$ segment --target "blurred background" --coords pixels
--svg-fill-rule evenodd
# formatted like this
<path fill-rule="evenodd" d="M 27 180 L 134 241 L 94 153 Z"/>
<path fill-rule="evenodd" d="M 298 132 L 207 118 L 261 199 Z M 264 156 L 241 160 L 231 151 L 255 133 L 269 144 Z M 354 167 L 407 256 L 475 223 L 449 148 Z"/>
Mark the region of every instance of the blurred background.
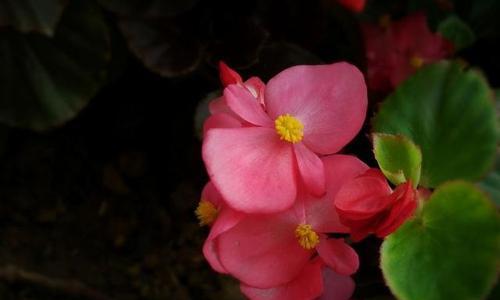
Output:
<path fill-rule="evenodd" d="M 265 81 L 285 68 L 293 65 L 348 61 L 366 71 L 365 49 L 360 28 L 361 22 L 376 22 L 384 15 L 397 18 L 416 11 L 425 11 L 432 30 L 452 12 L 469 24 L 475 34 L 474 43 L 455 55 L 483 70 L 492 87 L 500 86 L 499 1 L 425 0 L 369 0 L 361 15 L 332 0 L 229 1 L 187 0 L 39 0 L 0 0 L 0 300 L 27 299 L 241 299 L 237 283 L 212 271 L 202 256 L 201 247 L 208 230 L 200 227 L 194 213 L 201 189 L 207 180 L 201 158 L 199 132 L 207 111 L 207 99 L 213 98 L 220 89 L 217 64 L 222 59 L 246 78 L 255 74 Z M 392 299 L 383 282 L 375 255 L 380 242 L 373 238 L 355 246 L 362 259 L 362 267 L 355 277 L 357 285 L 355 299 Z M 374 164 L 366 128 L 346 150 Z M 381 94 L 370 94 L 371 115 Z"/>

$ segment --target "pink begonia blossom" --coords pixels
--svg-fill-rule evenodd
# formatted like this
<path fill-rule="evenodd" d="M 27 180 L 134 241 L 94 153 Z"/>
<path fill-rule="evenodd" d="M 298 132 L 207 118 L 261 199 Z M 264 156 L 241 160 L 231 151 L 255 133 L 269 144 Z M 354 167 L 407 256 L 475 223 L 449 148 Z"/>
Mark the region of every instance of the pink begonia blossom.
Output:
<path fill-rule="evenodd" d="M 208 120 L 203 145 L 203 157 L 209 176 L 226 201 L 233 209 L 248 213 L 270 213 L 284 210 L 292 206 L 297 195 L 298 185 L 303 183 L 307 193 L 320 197 L 325 191 L 324 167 L 318 155 L 337 153 L 359 132 L 365 118 L 367 103 L 366 88 L 362 74 L 356 67 L 346 63 L 336 63 L 329 65 L 305 66 L 295 66 L 283 71 L 271 79 L 266 86 L 263 99 L 259 98 L 262 93 L 253 93 L 254 89 L 233 75 L 237 84 L 228 84 L 217 107 L 222 109 L 215 112 Z"/>
<path fill-rule="evenodd" d="M 225 128 L 242 127 L 248 124 L 246 121 L 242 119 L 231 110 L 226 103 L 223 95 L 213 100 L 209 104 L 209 111 L 212 115 L 204 122 L 203 129 L 204 135 L 210 128 Z M 265 85 L 258 77 L 252 77 L 244 82 L 239 74 L 228 66 L 223 61 L 219 61 L 219 74 L 222 85 L 225 87 L 231 84 L 237 85 L 247 90 L 255 98 L 258 103 L 264 106 L 264 99 L 263 101 Z"/>
<path fill-rule="evenodd" d="M 412 215 L 416 207 L 416 192 L 409 181 L 400 185 L 393 191 L 381 171 L 377 169 L 370 169 L 363 174 L 344 184 L 336 196 L 335 205 L 341 222 L 350 228 L 351 232 L 351 236 L 354 241 L 359 241 L 371 233 L 375 233 L 379 237 L 383 238 L 394 231 L 408 218 Z"/>
<path fill-rule="evenodd" d="M 361 12 L 364 8 L 366 3 L 366 0 L 338 0 L 338 2 L 346 8 L 352 11 L 357 13 Z"/>
<path fill-rule="evenodd" d="M 364 23 L 362 29 L 365 43 L 367 63 L 367 78 L 369 89 L 386 92 L 389 91 L 397 86 L 422 66 L 450 56 L 453 51 L 453 45 L 437 33 L 431 32 L 427 24 L 426 17 L 423 13 L 415 13 L 396 21 L 392 21 L 385 15 L 378 24 Z"/>
<path fill-rule="evenodd" d="M 230 274 L 239 280 L 245 285 L 261 289 L 274 288 L 288 283 L 295 279 L 316 254 L 323 263 L 341 275 L 349 275 L 355 272 L 359 264 L 357 254 L 342 238 L 330 238 L 326 233 L 348 233 L 349 229 L 340 223 L 334 205 L 334 197 L 342 185 L 369 168 L 354 156 L 340 155 L 333 155 L 321 158 L 325 167 L 326 187 L 326 194 L 318 198 L 299 192 L 298 198 L 294 206 L 283 212 L 268 214 L 240 215 L 235 219 L 233 209 L 223 209 L 217 220 L 212 227 L 212 238 L 206 242 L 205 256 L 213 268 L 221 272 Z M 230 215 L 223 216 L 224 211 L 228 211 Z M 311 285 L 317 283 L 310 281 Z"/>
<path fill-rule="evenodd" d="M 275 287 L 264 289 L 252 287 L 241 283 L 241 292 L 251 300 L 342 300 L 349 300 L 353 293 L 355 286 L 354 282 L 350 276 L 342 275 L 335 273 L 332 269 L 325 266 L 319 258 L 315 258 L 307 263 L 297 277 L 285 284 Z"/>

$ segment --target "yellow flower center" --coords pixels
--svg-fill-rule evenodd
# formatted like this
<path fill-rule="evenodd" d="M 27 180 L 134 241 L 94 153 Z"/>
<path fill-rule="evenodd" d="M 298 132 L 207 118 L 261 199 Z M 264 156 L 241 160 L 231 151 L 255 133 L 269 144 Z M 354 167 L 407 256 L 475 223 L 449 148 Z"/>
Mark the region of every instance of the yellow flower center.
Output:
<path fill-rule="evenodd" d="M 418 69 L 422 67 L 424 63 L 424 60 L 420 57 L 416 55 L 415 55 L 410 58 L 410 64 L 413 68 Z"/>
<path fill-rule="evenodd" d="M 307 224 L 301 224 L 299 225 L 298 225 L 295 231 L 295 235 L 297 238 L 299 243 L 304 249 L 309 250 L 310 250 L 316 247 L 316 246 L 319 242 L 319 237 L 317 233 L 312 229 L 311 225 Z"/>
<path fill-rule="evenodd" d="M 296 143 L 301 141 L 303 137 L 303 125 L 298 119 L 294 117 L 289 114 L 285 114 L 279 116 L 275 121 L 275 128 L 277 132 L 281 139 L 292 143 Z"/>
<path fill-rule="evenodd" d="M 210 202 L 202 199 L 199 203 L 197 209 L 196 207 L 195 213 L 199 221 L 200 226 L 210 225 L 214 222 L 217 217 L 218 213 L 218 209 Z"/>

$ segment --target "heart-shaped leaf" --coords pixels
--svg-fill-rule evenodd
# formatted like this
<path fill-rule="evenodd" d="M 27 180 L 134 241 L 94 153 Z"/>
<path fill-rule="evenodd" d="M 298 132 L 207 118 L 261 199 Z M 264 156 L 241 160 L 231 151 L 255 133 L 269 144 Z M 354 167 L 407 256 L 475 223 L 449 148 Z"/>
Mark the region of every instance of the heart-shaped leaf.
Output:
<path fill-rule="evenodd" d="M 375 157 L 378 163 L 380 168 L 384 174 L 393 184 L 398 185 L 410 180 L 413 186 L 417 188 L 420 178 L 422 155 L 420 149 L 410 140 L 404 136 L 400 135 L 381 134 L 373 134 L 373 145 Z"/>
<path fill-rule="evenodd" d="M 383 242 L 381 252 L 381 267 L 388 286 L 397 298 L 402 300 L 483 299 L 492 287 L 496 278 L 500 251 L 500 219 L 493 205 L 485 195 L 470 183 L 455 181 L 443 185 L 437 189 L 427 201 L 419 215 L 405 224 Z"/>
<path fill-rule="evenodd" d="M 38 0 L 34 1 L 28 0 L 0 0 L 0 27 L 7 26 L 11 26 L 22 32 L 38 32 L 49 36 L 53 35 L 56 26 L 68 1 L 66 0 Z"/>
<path fill-rule="evenodd" d="M 100 87 L 109 56 L 109 43 L 106 25 L 98 8 L 92 5 L 87 1 L 72 1 L 63 16 L 53 38 L 46 37 L 38 34 L 22 34 L 18 32 L 8 31 L 0 33 L 0 121 L 9 125 L 37 130 L 44 130 L 63 123 L 72 118 L 84 107 Z"/>
<path fill-rule="evenodd" d="M 452 62 L 439 62 L 425 67 L 399 86 L 396 91 L 385 100 L 373 121 L 374 132 L 405 135 L 422 148 L 422 166 L 421 185 L 428 187 L 435 187 L 447 180 L 456 179 L 477 180 L 491 168 L 494 160 L 496 145 L 496 123 L 492 92 L 483 76 L 474 70 L 464 70 L 460 64 Z"/>
<path fill-rule="evenodd" d="M 452 42 L 456 51 L 458 51 L 469 46 L 473 44 L 475 40 L 475 35 L 471 28 L 458 17 L 453 15 L 454 16 L 450 16 L 441 22 L 438 26 L 438 32 L 442 34 L 446 38 Z"/>

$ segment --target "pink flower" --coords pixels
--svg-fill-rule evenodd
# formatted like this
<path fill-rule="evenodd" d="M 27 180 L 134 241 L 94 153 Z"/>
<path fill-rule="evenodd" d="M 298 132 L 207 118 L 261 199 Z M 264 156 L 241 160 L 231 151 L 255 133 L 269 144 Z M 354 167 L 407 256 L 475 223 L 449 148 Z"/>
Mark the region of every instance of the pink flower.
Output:
<path fill-rule="evenodd" d="M 209 110 L 211 115 L 205 122 L 203 128 L 204 135 L 210 128 L 224 128 L 241 127 L 245 126 L 246 122 L 236 114 L 232 112 L 226 103 L 223 95 L 213 100 L 209 104 Z M 252 77 L 244 82 L 239 74 L 228 66 L 223 61 L 219 61 L 219 75 L 223 87 L 233 84 L 245 89 L 254 97 L 256 101 L 262 105 L 264 105 L 264 99 L 263 101 L 265 85 L 258 77 Z"/>
<path fill-rule="evenodd" d="M 397 21 L 390 21 L 388 17 L 381 18 L 380 24 L 363 24 L 362 28 L 365 42 L 366 53 L 368 68 L 367 75 L 369 88 L 375 90 L 387 92 L 398 85 L 423 65 L 445 58 L 451 55 L 453 50 L 453 45 L 438 34 L 431 32 L 427 24 L 426 17 L 423 13 L 416 13 Z"/>
<path fill-rule="evenodd" d="M 335 204 L 341 223 L 351 228 L 351 236 L 353 240 L 358 241 L 364 238 L 370 233 L 374 233 L 379 237 L 383 238 L 394 231 L 408 218 L 412 215 L 416 207 L 416 193 L 412 186 L 410 181 L 400 185 L 393 191 L 388 184 L 383 174 L 377 169 L 371 169 L 342 186 L 335 199 Z"/>
<path fill-rule="evenodd" d="M 297 278 L 311 259 L 317 255 L 321 261 L 337 273 L 344 275 L 350 275 L 358 269 L 358 258 L 353 249 L 340 238 L 329 238 L 327 233 L 348 233 L 349 229 L 340 223 L 334 207 L 334 197 L 341 185 L 368 169 L 366 165 L 353 156 L 339 155 L 333 155 L 322 158 L 325 168 L 325 174 L 327 185 L 327 192 L 323 197 L 317 198 L 301 193 L 293 207 L 285 211 L 272 214 L 261 214 L 240 216 L 239 220 L 218 218 L 216 224 L 220 223 L 220 227 L 225 227 L 223 232 L 218 231 L 216 237 L 210 241 L 211 249 L 208 259 L 212 266 L 216 265 L 221 270 L 235 277 L 245 285 L 261 289 L 275 288 L 286 284 Z M 317 283 L 313 277 L 306 277 L 309 283 L 304 285 L 304 289 Z"/>
<path fill-rule="evenodd" d="M 320 259 L 316 258 L 307 263 L 297 277 L 285 284 L 275 287 L 264 289 L 252 287 L 241 283 L 241 289 L 242 293 L 252 300 L 311 300 L 315 299 L 322 300 L 348 300 L 352 295 L 355 287 L 354 282 L 350 276 L 340 275 L 336 273 L 331 269 L 324 266 Z"/>
<path fill-rule="evenodd" d="M 234 209 L 248 213 L 267 213 L 281 211 L 292 206 L 296 198 L 298 185 L 303 183 L 307 192 L 320 197 L 325 191 L 324 166 L 318 155 L 335 153 L 348 143 L 359 131 L 365 118 L 367 102 L 366 89 L 362 75 L 356 67 L 346 63 L 315 66 L 297 66 L 285 70 L 270 80 L 265 89 L 263 102 L 257 101 L 255 96 L 247 87 L 240 84 L 230 84 L 224 90 L 223 100 L 232 113 L 221 113 L 220 118 L 224 118 L 223 126 L 211 126 L 206 132 L 203 145 L 203 158 L 212 181 L 228 204 Z"/>
<path fill-rule="evenodd" d="M 338 0 L 339 3 L 348 9 L 352 11 L 357 13 L 361 12 L 364 8 L 366 3 L 366 0 Z"/>

